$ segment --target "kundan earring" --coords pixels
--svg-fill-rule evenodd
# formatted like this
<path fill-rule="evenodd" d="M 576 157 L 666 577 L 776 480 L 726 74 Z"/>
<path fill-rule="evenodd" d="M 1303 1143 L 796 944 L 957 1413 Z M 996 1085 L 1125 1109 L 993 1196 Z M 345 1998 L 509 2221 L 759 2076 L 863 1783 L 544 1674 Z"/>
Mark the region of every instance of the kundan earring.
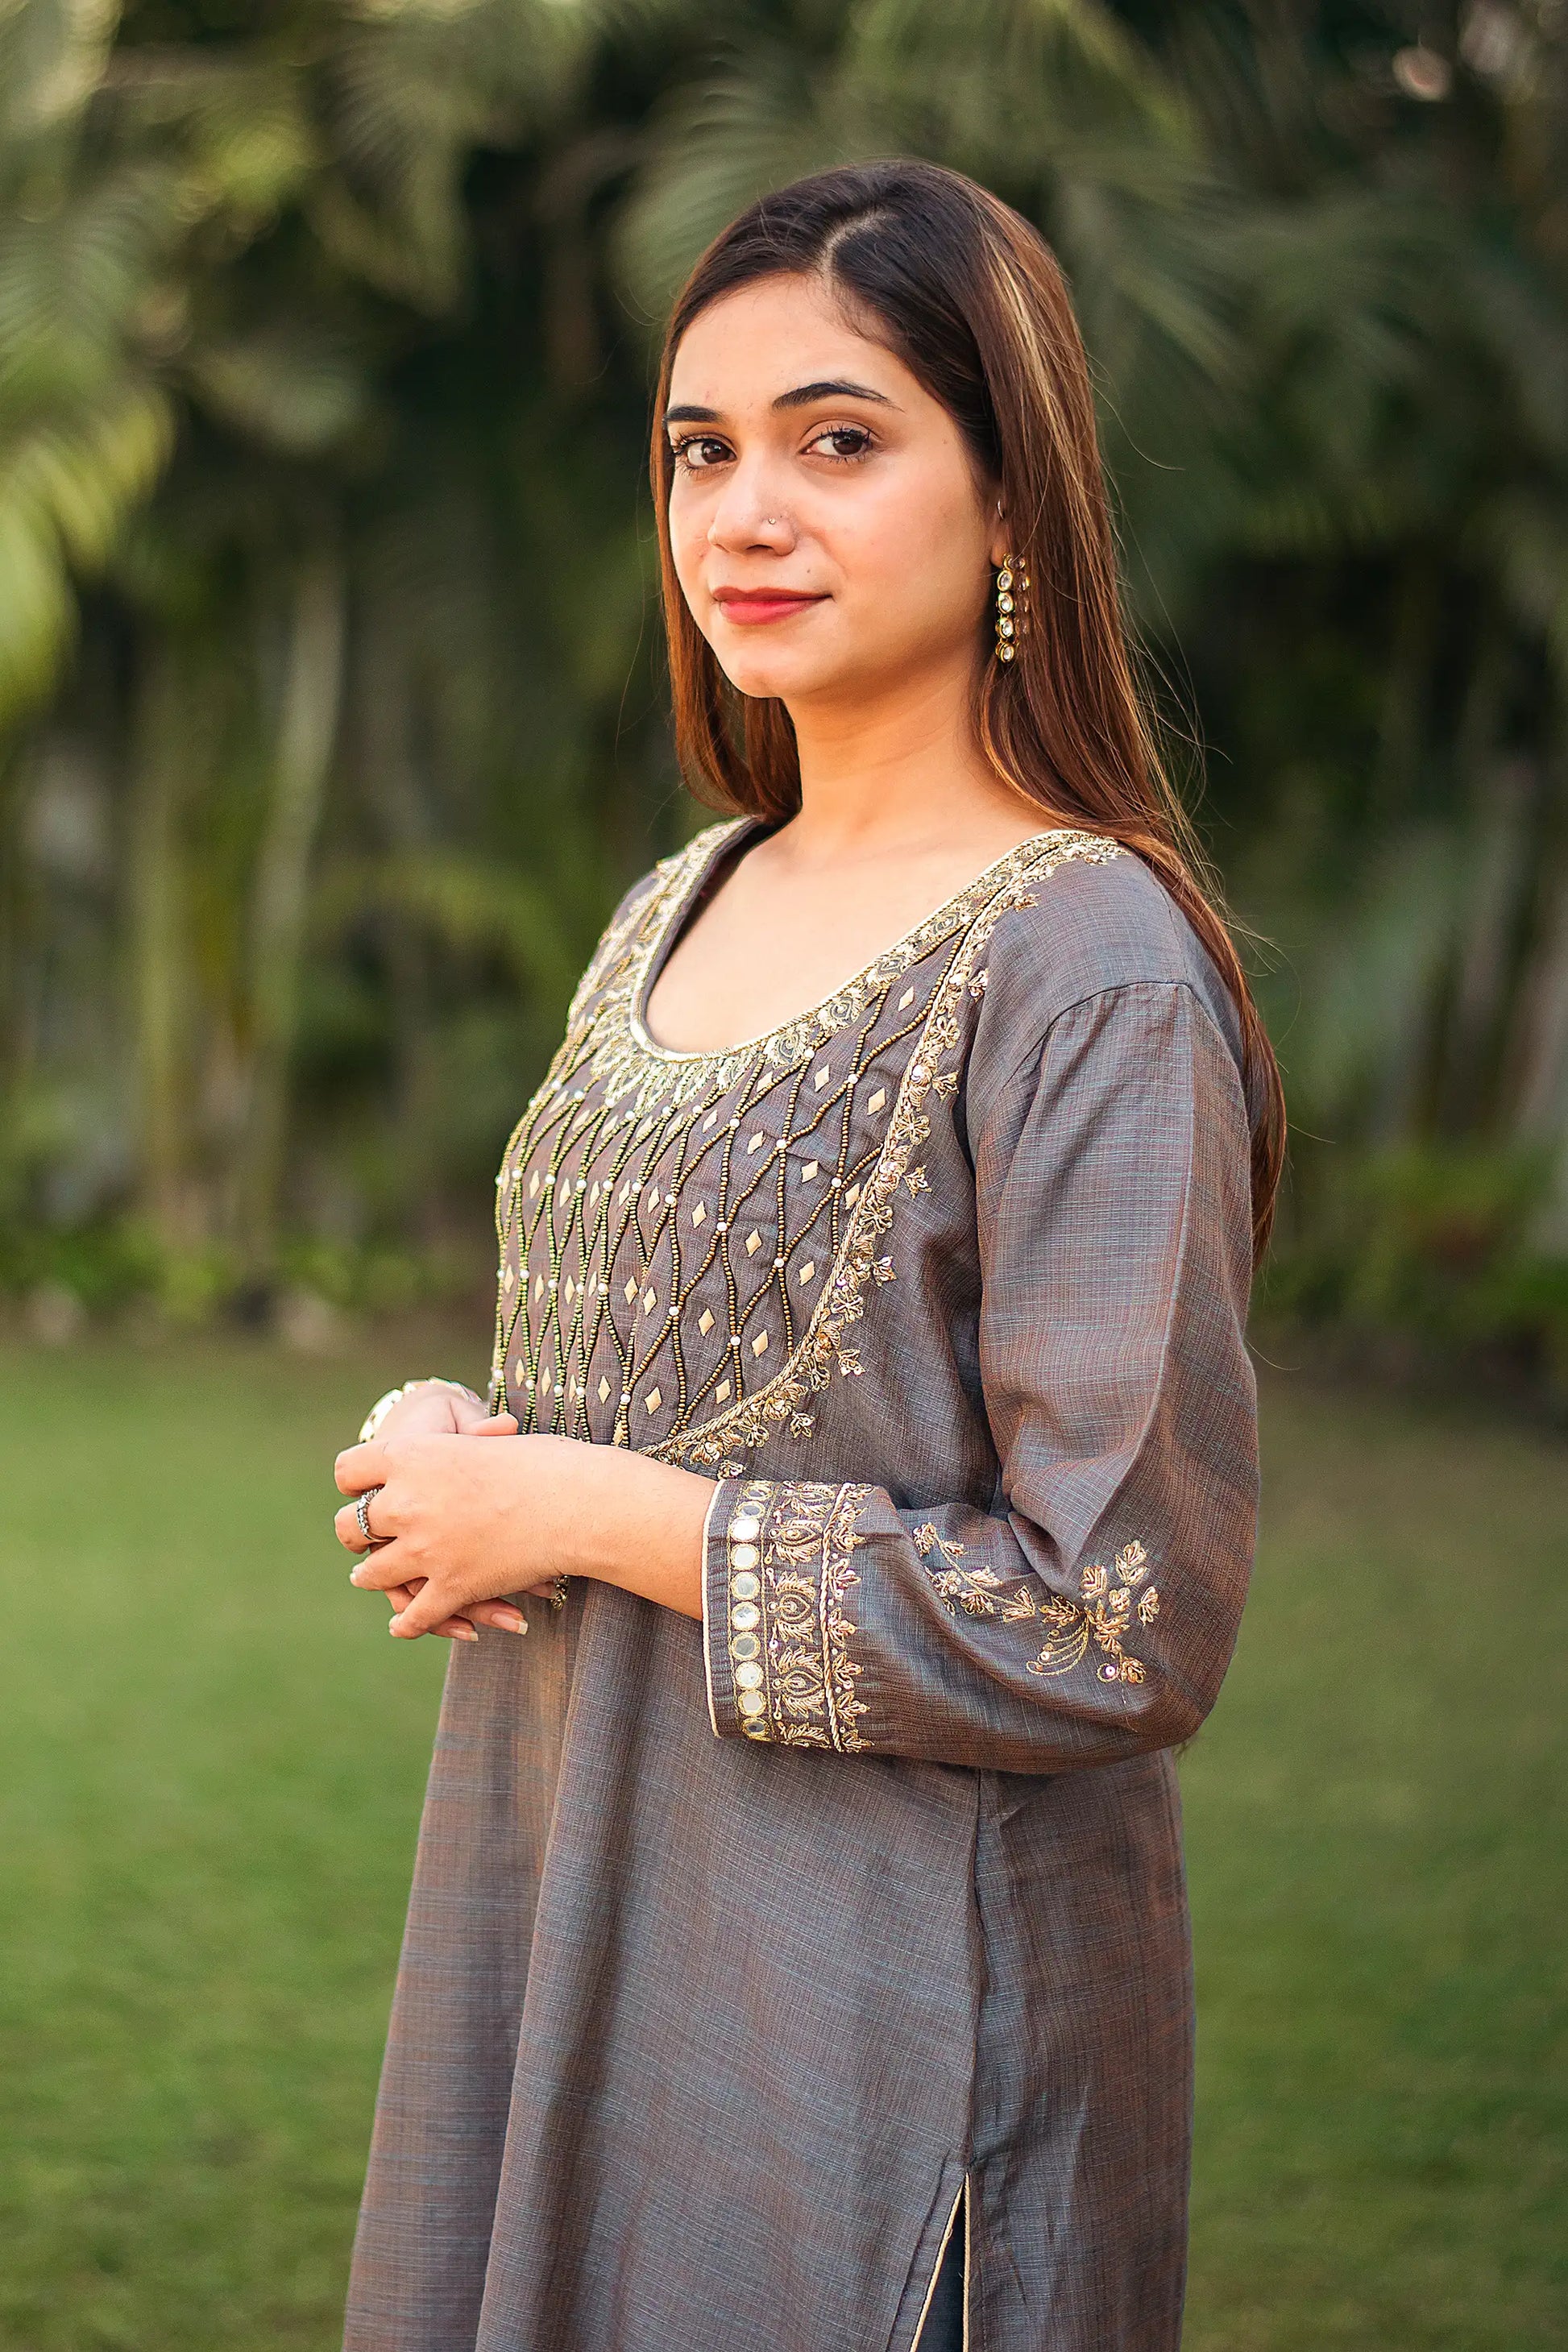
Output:
<path fill-rule="evenodd" d="M 1017 642 L 1026 628 L 1030 580 L 1015 555 L 1005 554 L 996 576 L 995 603 L 996 658 L 1004 664 L 1012 662 L 1016 656 Z"/>

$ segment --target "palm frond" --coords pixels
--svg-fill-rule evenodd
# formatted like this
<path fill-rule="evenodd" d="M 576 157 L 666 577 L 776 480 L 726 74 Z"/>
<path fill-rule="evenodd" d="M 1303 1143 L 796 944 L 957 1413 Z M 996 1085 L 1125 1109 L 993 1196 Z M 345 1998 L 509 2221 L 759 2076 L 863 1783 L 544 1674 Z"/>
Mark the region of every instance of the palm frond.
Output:
<path fill-rule="evenodd" d="M 149 495 L 168 457 L 173 429 L 168 401 L 153 386 L 126 384 L 100 405 L 36 425 L 0 448 L 0 731 L 45 696 L 71 636 L 75 611 L 73 574 L 92 573 L 104 565 L 128 518 Z"/>

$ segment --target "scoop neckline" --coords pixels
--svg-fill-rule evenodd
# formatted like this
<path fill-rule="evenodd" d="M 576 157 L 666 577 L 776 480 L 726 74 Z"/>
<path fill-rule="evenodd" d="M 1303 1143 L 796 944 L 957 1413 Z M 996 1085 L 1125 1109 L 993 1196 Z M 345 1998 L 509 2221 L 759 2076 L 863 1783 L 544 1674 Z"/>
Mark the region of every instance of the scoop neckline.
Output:
<path fill-rule="evenodd" d="M 768 831 L 763 820 L 748 815 L 722 832 L 707 856 L 701 860 L 654 936 L 628 1003 L 628 1026 L 638 1050 L 658 1062 L 675 1066 L 722 1061 L 765 1047 L 805 1024 L 819 1024 L 834 1005 L 868 983 L 910 950 L 918 939 L 1024 852 L 1048 839 L 1072 837 L 1079 828 L 1046 827 L 1015 844 L 817 1002 L 755 1035 L 720 1046 L 682 1050 L 663 1045 L 652 1036 L 646 1021 L 646 1006 L 696 900 L 724 854 L 743 840 L 745 831 Z"/>

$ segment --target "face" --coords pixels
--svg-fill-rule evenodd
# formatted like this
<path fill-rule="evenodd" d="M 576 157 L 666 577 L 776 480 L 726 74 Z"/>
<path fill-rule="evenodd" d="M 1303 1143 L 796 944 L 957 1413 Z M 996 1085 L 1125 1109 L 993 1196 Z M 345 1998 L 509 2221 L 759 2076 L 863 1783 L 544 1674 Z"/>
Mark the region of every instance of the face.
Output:
<path fill-rule="evenodd" d="M 714 302 L 693 321 L 675 352 L 666 429 L 677 456 L 668 517 L 676 570 L 690 612 L 732 684 L 749 697 L 778 697 L 793 709 L 890 690 L 941 664 L 966 677 L 983 654 L 992 563 L 1004 552 L 994 488 L 984 482 L 954 420 L 889 350 L 857 329 L 817 280 L 790 274 L 760 280 Z"/>

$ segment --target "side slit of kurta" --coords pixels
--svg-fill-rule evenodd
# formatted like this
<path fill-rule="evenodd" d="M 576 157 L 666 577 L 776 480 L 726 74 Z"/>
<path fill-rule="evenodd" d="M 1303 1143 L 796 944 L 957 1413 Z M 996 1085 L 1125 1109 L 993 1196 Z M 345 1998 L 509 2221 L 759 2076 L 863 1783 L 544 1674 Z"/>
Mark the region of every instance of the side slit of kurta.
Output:
<path fill-rule="evenodd" d="M 969 2352 L 970 2238 L 971 2201 L 968 2195 L 968 2177 L 966 2172 L 960 2184 L 938 2248 L 910 2351 L 921 2352 L 925 2328 L 961 2203 L 964 2213 L 964 2266 L 963 2319 L 963 2352 Z"/>

